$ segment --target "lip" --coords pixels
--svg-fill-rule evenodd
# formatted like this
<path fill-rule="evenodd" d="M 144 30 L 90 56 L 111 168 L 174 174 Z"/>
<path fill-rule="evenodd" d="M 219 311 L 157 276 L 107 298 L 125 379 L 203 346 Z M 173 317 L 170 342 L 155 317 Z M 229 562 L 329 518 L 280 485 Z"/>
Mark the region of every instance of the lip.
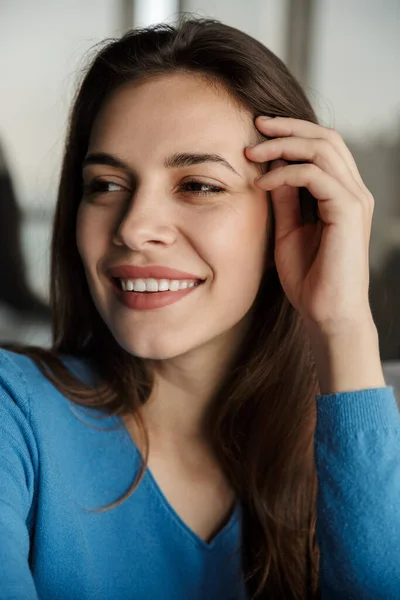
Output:
<path fill-rule="evenodd" d="M 175 269 L 168 267 L 157 265 L 140 266 L 122 265 L 118 265 L 108 269 L 107 272 L 108 276 L 112 278 L 119 278 L 134 279 L 141 278 L 145 279 L 149 278 L 160 279 L 178 280 L 181 279 L 197 281 L 204 281 L 204 279 L 194 274 Z"/>

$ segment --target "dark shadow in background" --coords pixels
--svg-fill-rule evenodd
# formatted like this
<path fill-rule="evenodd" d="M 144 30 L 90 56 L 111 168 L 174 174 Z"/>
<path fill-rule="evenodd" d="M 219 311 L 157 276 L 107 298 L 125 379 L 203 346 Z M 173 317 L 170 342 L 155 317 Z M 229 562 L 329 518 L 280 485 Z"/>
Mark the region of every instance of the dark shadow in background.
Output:
<path fill-rule="evenodd" d="M 0 304 L 4 304 L 19 316 L 33 321 L 50 322 L 50 312 L 49 307 L 34 295 L 27 282 L 25 266 L 21 245 L 21 224 L 22 216 L 17 201 L 10 172 L 7 167 L 5 157 L 0 144 Z"/>
<path fill-rule="evenodd" d="M 383 133 L 360 142 L 345 141 L 353 155 L 365 184 L 375 198 L 374 215 L 379 214 L 380 219 L 389 224 L 394 219 L 400 222 L 399 194 L 400 186 L 400 116 L 397 112 L 393 117 L 393 131 L 397 131 L 395 138 L 389 138 Z M 400 361 L 400 239 L 391 241 L 384 262 L 380 264 L 379 269 L 371 270 L 370 277 L 370 304 L 379 335 L 381 361 Z M 376 230 L 372 230 L 376 247 L 380 246 L 386 248 L 388 244 L 383 228 Z"/>
<path fill-rule="evenodd" d="M 400 247 L 396 247 L 392 249 L 387 257 L 382 269 L 378 272 L 371 272 L 370 283 L 370 303 L 373 316 L 379 333 L 380 355 L 382 361 L 389 361 L 400 360 Z"/>

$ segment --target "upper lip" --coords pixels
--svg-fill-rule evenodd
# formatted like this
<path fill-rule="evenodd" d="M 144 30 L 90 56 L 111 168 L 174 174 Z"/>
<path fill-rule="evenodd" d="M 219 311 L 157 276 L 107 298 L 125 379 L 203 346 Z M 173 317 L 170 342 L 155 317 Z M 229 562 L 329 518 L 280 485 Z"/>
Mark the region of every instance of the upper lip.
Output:
<path fill-rule="evenodd" d="M 126 279 L 136 279 L 140 278 L 145 279 L 149 278 L 160 279 L 178 280 L 182 279 L 187 280 L 193 280 L 197 281 L 203 279 L 194 274 L 164 266 L 156 265 L 141 266 L 123 265 L 117 265 L 108 269 L 107 272 L 110 277 Z"/>

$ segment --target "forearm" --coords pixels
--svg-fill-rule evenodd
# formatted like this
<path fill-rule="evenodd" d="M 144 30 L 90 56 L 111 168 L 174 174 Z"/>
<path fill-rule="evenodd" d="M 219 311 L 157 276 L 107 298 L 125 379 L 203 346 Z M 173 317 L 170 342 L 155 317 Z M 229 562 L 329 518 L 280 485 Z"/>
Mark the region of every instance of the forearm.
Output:
<path fill-rule="evenodd" d="M 372 319 L 360 324 L 346 327 L 334 334 L 325 335 L 319 331 L 312 333 L 310 337 L 313 353 L 315 357 L 318 379 L 322 395 L 350 391 L 386 387 L 380 359 L 378 332 Z"/>

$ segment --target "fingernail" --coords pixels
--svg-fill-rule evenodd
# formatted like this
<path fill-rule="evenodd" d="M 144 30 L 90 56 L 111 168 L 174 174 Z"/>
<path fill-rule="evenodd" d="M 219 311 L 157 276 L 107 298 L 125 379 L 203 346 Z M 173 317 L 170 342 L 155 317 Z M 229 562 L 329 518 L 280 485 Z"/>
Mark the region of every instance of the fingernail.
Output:
<path fill-rule="evenodd" d="M 265 120 L 271 119 L 275 117 L 269 116 L 260 115 L 258 118 Z"/>

